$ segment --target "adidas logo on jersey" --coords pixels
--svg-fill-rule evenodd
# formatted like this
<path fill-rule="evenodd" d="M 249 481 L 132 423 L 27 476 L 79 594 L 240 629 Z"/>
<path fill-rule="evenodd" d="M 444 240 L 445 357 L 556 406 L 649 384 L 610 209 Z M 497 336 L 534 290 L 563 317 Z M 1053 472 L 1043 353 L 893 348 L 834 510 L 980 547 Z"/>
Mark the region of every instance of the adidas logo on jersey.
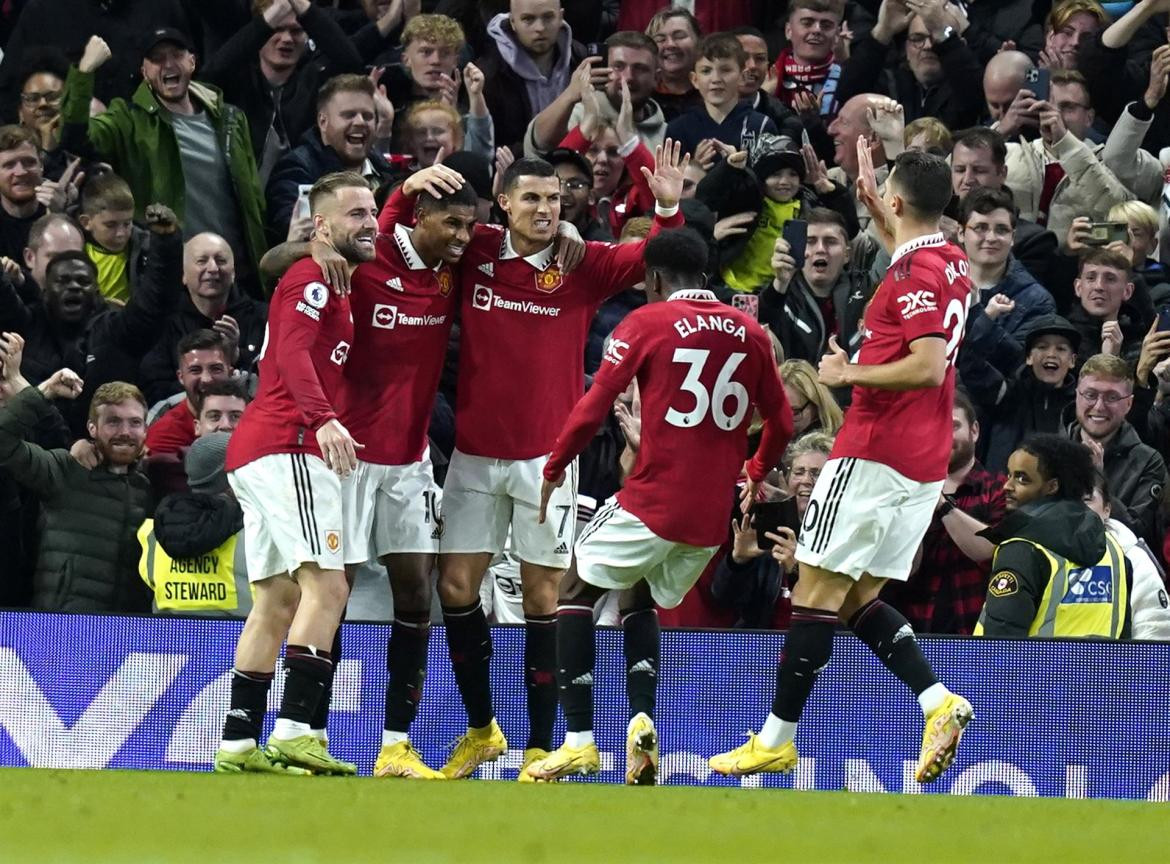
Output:
<path fill-rule="evenodd" d="M 587 672 L 572 680 L 571 684 L 578 686 L 592 686 L 593 682 L 593 676 L 591 672 Z"/>
<path fill-rule="evenodd" d="M 490 277 L 494 276 L 494 265 L 490 262 L 486 262 L 478 266 L 478 268 L 481 272 Z"/>
<path fill-rule="evenodd" d="M 385 281 L 386 287 L 399 291 L 404 291 L 400 277 L 393 277 Z"/>
<path fill-rule="evenodd" d="M 560 543 L 554 551 L 554 554 L 568 554 L 569 551 L 566 543 Z"/>

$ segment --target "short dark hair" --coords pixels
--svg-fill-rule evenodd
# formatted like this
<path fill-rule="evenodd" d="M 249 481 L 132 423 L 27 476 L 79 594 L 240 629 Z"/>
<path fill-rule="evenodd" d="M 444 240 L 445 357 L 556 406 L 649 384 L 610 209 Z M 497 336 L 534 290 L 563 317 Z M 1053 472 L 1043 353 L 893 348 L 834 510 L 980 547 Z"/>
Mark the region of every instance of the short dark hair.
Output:
<path fill-rule="evenodd" d="M 954 392 L 954 397 L 953 408 L 962 411 L 969 425 L 973 425 L 977 423 L 978 419 L 978 415 L 975 407 L 972 401 L 964 391 L 957 388 Z"/>
<path fill-rule="evenodd" d="M 247 405 L 250 401 L 246 384 L 244 377 L 230 377 L 225 379 L 210 382 L 203 387 L 197 389 L 192 400 L 196 418 L 200 416 L 207 397 L 216 396 L 226 396 L 240 399 Z"/>
<path fill-rule="evenodd" d="M 615 48 L 622 47 L 647 51 L 657 57 L 659 50 L 656 42 L 644 32 L 627 30 L 617 32 L 608 37 L 605 42 L 606 53 Z"/>
<path fill-rule="evenodd" d="M 1086 446 L 1061 435 L 1048 433 L 1032 435 L 1021 444 L 1019 448 L 1035 457 L 1041 474 L 1046 479 L 1057 479 L 1058 488 L 1053 497 L 1060 499 L 1081 501 L 1092 493 L 1093 487 L 1094 464 L 1092 454 Z"/>
<path fill-rule="evenodd" d="M 814 207 L 807 211 L 804 218 L 810 226 L 816 224 L 828 224 L 839 228 L 843 234 L 846 242 L 850 239 L 849 230 L 844 217 L 838 212 L 826 207 Z"/>
<path fill-rule="evenodd" d="M 643 256 L 647 272 L 656 270 L 670 285 L 693 287 L 704 283 L 708 257 L 708 244 L 694 229 L 682 228 L 664 230 L 646 241 Z"/>
<path fill-rule="evenodd" d="M 1109 267 L 1122 271 L 1127 281 L 1132 281 L 1131 263 L 1122 253 L 1102 247 L 1093 247 L 1083 254 L 1079 261 L 1078 276 L 1083 272 L 1085 266 L 1091 264 Z"/>
<path fill-rule="evenodd" d="M 43 163 L 43 158 L 40 151 L 39 141 L 31 130 L 16 124 L 0 126 L 0 151 L 6 151 L 16 149 L 24 145 L 29 145 L 36 151 L 38 160 Z"/>
<path fill-rule="evenodd" d="M 453 206 L 468 206 L 474 209 L 478 206 L 479 197 L 477 193 L 470 183 L 465 183 L 453 192 L 445 192 L 437 196 L 428 191 L 418 194 L 417 205 L 423 212 L 432 212 L 438 210 L 445 210 Z"/>
<path fill-rule="evenodd" d="M 986 215 L 996 210 L 1005 209 L 1010 213 L 1012 227 L 1015 228 L 1018 214 L 1013 195 L 1005 189 L 994 189 L 986 187 L 981 187 L 973 190 L 969 193 L 961 204 L 959 221 L 964 227 L 973 214 Z"/>
<path fill-rule="evenodd" d="M 749 36 L 761 39 L 766 42 L 766 36 L 761 30 L 753 26 L 747 25 L 730 29 L 726 32 L 736 37 L 745 36 Z"/>
<path fill-rule="evenodd" d="M 520 178 L 525 176 L 546 177 L 556 177 L 554 166 L 544 159 L 536 157 L 524 157 L 511 163 L 504 172 L 502 180 L 502 188 L 505 193 L 510 193 Z"/>
<path fill-rule="evenodd" d="M 85 252 L 77 250 L 67 250 L 54 255 L 49 261 L 45 269 L 46 281 L 54 270 L 62 264 L 74 261 L 83 263 L 90 272 L 92 278 L 96 281 L 97 277 L 97 268 L 95 264 Z"/>
<path fill-rule="evenodd" d="M 230 351 L 227 339 L 223 334 L 215 330 L 205 328 L 193 331 L 182 337 L 177 344 L 176 351 L 176 364 L 181 364 L 182 358 L 186 353 L 199 350 L 220 350 L 224 355 L 226 359 L 230 360 Z"/>
<path fill-rule="evenodd" d="M 344 92 L 355 92 L 367 95 L 373 100 L 375 93 L 375 86 L 367 75 L 353 73 L 345 73 L 329 78 L 319 89 L 317 98 L 316 109 L 319 113 L 336 94 Z"/>
<path fill-rule="evenodd" d="M 736 37 L 726 32 L 720 32 L 702 38 L 697 47 L 696 54 L 696 62 L 701 59 L 713 60 L 728 59 L 734 60 L 741 68 L 746 64 L 747 56 L 742 46 Z"/>
<path fill-rule="evenodd" d="M 49 47 L 41 47 L 26 50 L 22 59 L 18 79 L 21 91 L 30 78 L 38 74 L 50 74 L 60 79 L 64 82 L 67 76 L 69 68 L 69 59 L 60 49 Z"/>
<path fill-rule="evenodd" d="M 952 199 L 951 169 L 945 158 L 927 152 L 907 150 L 897 156 L 891 175 L 891 181 L 914 214 L 925 219 L 939 218 L 944 212 Z"/>
<path fill-rule="evenodd" d="M 998 166 L 1003 166 L 1006 162 L 1007 153 L 1005 140 L 1002 134 L 995 130 L 985 127 L 971 127 L 954 133 L 952 139 L 952 149 L 961 145 L 971 149 L 987 148 L 990 152 L 993 162 Z"/>
<path fill-rule="evenodd" d="M 799 8 L 816 12 L 833 14 L 837 17 L 839 23 L 844 19 L 845 11 L 845 5 L 844 0 L 793 0 L 789 8 L 789 12 L 786 20 L 791 18 Z"/>

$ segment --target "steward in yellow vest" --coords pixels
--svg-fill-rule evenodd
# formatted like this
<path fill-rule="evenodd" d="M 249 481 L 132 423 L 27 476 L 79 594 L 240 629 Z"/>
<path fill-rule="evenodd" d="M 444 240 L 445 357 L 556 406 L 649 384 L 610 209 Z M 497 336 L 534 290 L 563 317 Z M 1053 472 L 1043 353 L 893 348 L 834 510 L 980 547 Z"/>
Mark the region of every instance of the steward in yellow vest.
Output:
<path fill-rule="evenodd" d="M 1116 639 L 1130 638 L 1131 620 L 1129 597 L 1132 586 L 1132 569 L 1119 544 L 1107 533 L 1101 520 L 1081 499 L 1093 489 L 1093 459 L 1085 446 L 1054 435 L 1036 435 L 1010 456 L 1005 486 L 1008 514 L 999 524 L 979 534 L 997 543 L 986 601 L 974 635 L 1001 637 L 1080 637 Z"/>

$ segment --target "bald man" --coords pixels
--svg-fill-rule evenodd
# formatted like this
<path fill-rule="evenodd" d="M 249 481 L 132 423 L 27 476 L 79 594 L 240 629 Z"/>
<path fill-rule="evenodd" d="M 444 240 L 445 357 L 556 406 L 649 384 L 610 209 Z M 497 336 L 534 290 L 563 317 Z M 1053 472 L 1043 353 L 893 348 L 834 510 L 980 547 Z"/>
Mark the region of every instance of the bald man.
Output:
<path fill-rule="evenodd" d="M 1026 88 L 1028 74 L 1036 68 L 1027 54 L 1017 51 L 1005 51 L 998 54 L 989 61 L 983 75 L 983 90 L 988 112 L 993 122 L 991 126 L 996 129 L 1007 139 L 1011 140 L 1022 132 L 1034 134 L 1038 129 L 1038 116 L 1036 94 Z"/>
<path fill-rule="evenodd" d="M 177 377 L 176 347 L 185 335 L 201 329 L 211 329 L 223 333 L 236 347 L 236 355 L 231 360 L 236 369 L 251 373 L 262 345 L 267 317 L 267 306 L 241 291 L 235 280 L 235 260 L 230 246 L 224 238 L 214 233 L 201 233 L 188 240 L 184 247 L 183 266 L 183 284 L 186 289 L 175 312 L 164 329 L 159 341 L 143 361 L 140 380 L 150 405 L 182 392 Z"/>
<path fill-rule="evenodd" d="M 35 221 L 30 228 L 27 244 L 23 250 L 23 264 L 27 274 L 22 285 L 18 285 L 22 298 L 30 303 L 39 297 L 40 287 L 44 282 L 48 262 L 57 254 L 67 251 L 82 251 L 84 247 L 84 237 L 78 225 L 69 216 L 59 213 L 48 213 Z"/>

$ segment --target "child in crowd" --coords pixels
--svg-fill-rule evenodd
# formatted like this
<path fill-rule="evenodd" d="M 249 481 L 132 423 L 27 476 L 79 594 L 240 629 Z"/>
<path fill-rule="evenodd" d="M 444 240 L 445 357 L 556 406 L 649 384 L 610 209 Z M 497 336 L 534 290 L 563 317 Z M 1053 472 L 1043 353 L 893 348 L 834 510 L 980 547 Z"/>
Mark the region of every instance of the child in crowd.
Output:
<path fill-rule="evenodd" d="M 121 304 L 128 302 L 137 279 L 138 263 L 146 241 L 146 231 L 134 226 L 135 201 L 128 184 L 123 178 L 111 172 L 92 179 L 83 187 L 79 220 L 86 237 L 85 252 L 97 268 L 99 290 L 103 297 Z"/>

